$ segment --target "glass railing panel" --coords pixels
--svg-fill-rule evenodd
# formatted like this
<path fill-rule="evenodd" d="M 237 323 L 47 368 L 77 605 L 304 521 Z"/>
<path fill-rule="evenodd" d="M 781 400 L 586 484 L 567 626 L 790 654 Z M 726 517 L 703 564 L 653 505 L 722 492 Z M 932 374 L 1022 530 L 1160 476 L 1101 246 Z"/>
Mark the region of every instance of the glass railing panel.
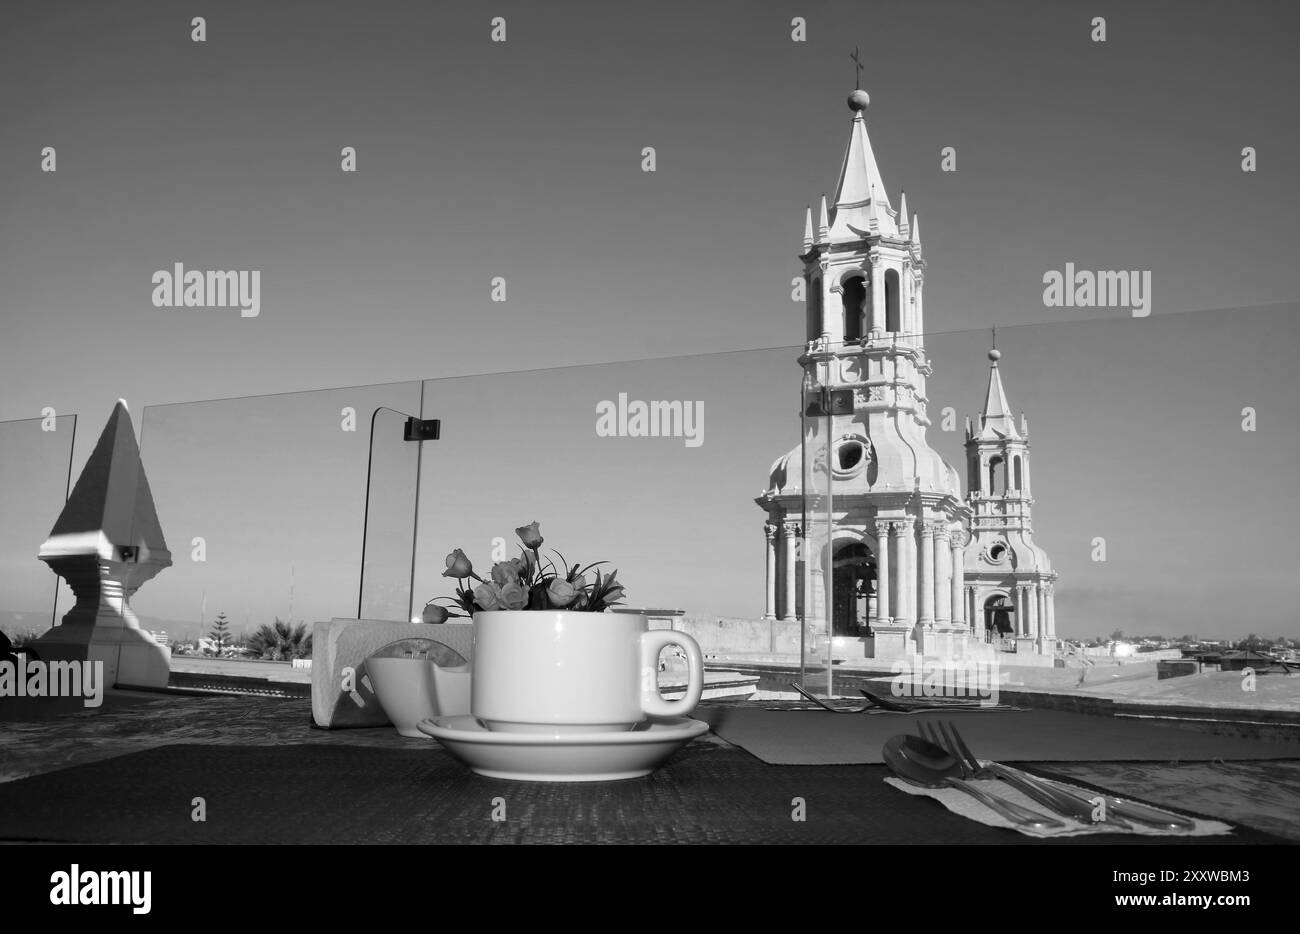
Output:
<path fill-rule="evenodd" d="M 410 575 L 411 517 L 415 497 L 414 446 L 403 441 L 397 413 L 419 413 L 420 383 L 399 383 L 148 407 L 141 425 L 142 457 L 173 563 L 140 589 L 132 604 L 144 628 L 167 631 L 169 640 L 192 640 L 210 635 L 215 617 L 223 613 L 235 638 L 279 619 L 296 625 L 334 617 L 355 617 L 359 607 L 408 614 L 402 591 Z M 369 604 L 360 590 L 363 542 L 367 545 Z M 371 421 L 377 410 L 374 458 L 371 453 Z M 368 516 L 367 468 L 373 469 Z"/>
<path fill-rule="evenodd" d="M 1300 398 L 1290 353 L 1300 335 L 1296 305 L 1281 305 L 1122 317 L 928 334 L 921 354 L 896 358 L 859 345 L 837 348 L 840 376 L 828 385 L 856 392 L 853 414 L 835 417 L 830 491 L 837 537 L 830 607 L 839 670 L 865 656 L 887 672 L 895 661 L 923 658 L 993 658 L 1004 666 L 1045 667 L 1118 653 L 1152 651 L 1201 640 L 1211 649 L 1255 636 L 1277 647 L 1300 636 L 1282 556 L 1300 515 L 1293 479 L 1300 443 L 1294 420 Z M 824 517 L 823 490 L 810 483 L 805 512 Z M 881 529 L 890 534 L 889 554 L 881 556 Z"/>
<path fill-rule="evenodd" d="M 418 619 L 419 607 L 412 607 L 412 580 L 418 495 L 417 486 L 421 444 L 410 420 L 418 417 L 418 406 L 415 414 L 388 407 L 375 408 L 370 419 L 370 448 L 364 521 L 364 544 L 358 618 L 392 620 Z"/>
<path fill-rule="evenodd" d="M 452 592 L 452 582 L 440 576 L 451 549 L 463 548 L 484 578 L 493 562 L 519 554 L 515 528 L 537 520 L 545 540 L 571 564 L 607 560 L 625 584 L 628 605 L 654 611 L 659 623 L 691 630 L 707 654 L 756 663 L 776 656 L 798 658 L 801 635 L 798 605 L 785 605 L 785 534 L 797 536 L 802 514 L 798 469 L 800 437 L 798 349 L 787 348 L 427 381 L 424 404 L 425 415 L 442 419 L 442 439 L 424 446 L 416 601 Z"/>
<path fill-rule="evenodd" d="M 58 518 L 67 496 L 77 425 L 75 414 L 49 417 L 0 422 L 0 626 L 10 638 L 26 639 L 45 632 L 58 618 L 57 602 L 64 611 L 69 605 L 65 586 L 36 556 Z"/>

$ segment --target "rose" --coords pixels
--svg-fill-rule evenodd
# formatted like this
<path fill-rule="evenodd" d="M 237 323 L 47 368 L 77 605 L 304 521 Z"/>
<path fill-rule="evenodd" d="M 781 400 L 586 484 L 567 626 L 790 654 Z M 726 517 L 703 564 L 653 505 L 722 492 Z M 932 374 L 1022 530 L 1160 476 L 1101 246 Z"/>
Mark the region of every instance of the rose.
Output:
<path fill-rule="evenodd" d="M 536 550 L 542 545 L 544 540 L 539 531 L 539 523 L 534 520 L 531 524 L 519 527 L 515 530 L 525 548 Z"/>
<path fill-rule="evenodd" d="M 526 606 L 528 599 L 528 592 L 516 579 L 500 587 L 500 599 L 506 610 L 521 610 Z"/>
<path fill-rule="evenodd" d="M 434 604 L 428 604 L 423 608 L 422 619 L 424 623 L 438 624 L 443 623 L 450 617 L 449 611 L 444 607 Z"/>
<path fill-rule="evenodd" d="M 522 563 L 517 559 L 511 559 L 503 562 L 499 562 L 492 567 L 490 575 L 494 583 L 502 587 L 512 582 L 518 582 L 522 574 Z"/>
<path fill-rule="evenodd" d="M 495 583 L 485 582 L 473 590 L 474 601 L 478 608 L 485 611 L 497 610 L 503 608 L 500 589 Z"/>
<path fill-rule="evenodd" d="M 581 593 L 573 584 L 557 577 L 552 579 L 547 588 L 547 598 L 555 608 L 563 608 L 572 604 Z"/>
<path fill-rule="evenodd" d="M 446 568 L 442 575 L 450 578 L 463 579 L 469 577 L 476 577 L 470 560 L 462 550 L 458 548 L 446 556 Z"/>

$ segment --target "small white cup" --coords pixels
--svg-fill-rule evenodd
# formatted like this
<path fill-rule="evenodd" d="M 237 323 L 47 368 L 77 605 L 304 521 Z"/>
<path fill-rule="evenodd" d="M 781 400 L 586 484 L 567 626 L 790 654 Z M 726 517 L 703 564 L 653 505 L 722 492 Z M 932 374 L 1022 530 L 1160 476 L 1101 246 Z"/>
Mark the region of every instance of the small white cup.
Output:
<path fill-rule="evenodd" d="M 493 611 L 475 613 L 471 712 L 491 731 L 551 734 L 626 731 L 648 717 L 679 717 L 688 715 L 698 702 L 703 691 L 703 660 L 698 644 L 687 634 L 671 630 L 650 630 L 644 615 L 563 611 Z M 667 646 L 678 646 L 686 653 L 688 684 L 684 697 L 666 701 L 659 693 L 657 681 L 659 651 Z"/>
<path fill-rule="evenodd" d="M 401 735 L 415 738 L 428 739 L 417 727 L 422 720 L 469 713 L 469 667 L 441 668 L 428 659 L 396 657 L 371 657 L 366 660 L 365 666 L 380 704 L 390 721 Z"/>

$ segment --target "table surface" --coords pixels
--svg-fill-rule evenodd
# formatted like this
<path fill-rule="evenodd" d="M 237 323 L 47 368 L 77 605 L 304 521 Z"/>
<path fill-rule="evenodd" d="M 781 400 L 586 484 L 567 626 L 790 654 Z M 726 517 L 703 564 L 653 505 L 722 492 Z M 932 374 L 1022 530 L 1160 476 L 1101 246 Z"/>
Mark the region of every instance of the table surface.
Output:
<path fill-rule="evenodd" d="M 311 725 L 310 702 L 305 699 L 244 696 L 119 694 L 99 710 L 74 712 L 38 720 L 0 722 L 0 795 L 6 782 L 175 744 L 246 746 L 281 746 L 298 745 L 417 750 L 430 748 L 432 741 L 402 737 L 390 728 L 326 731 Z M 1052 772 L 1121 794 L 1217 818 L 1291 840 L 1300 840 L 1300 756 L 1289 761 L 1180 763 L 1146 762 L 1078 762 L 1043 765 Z M 710 733 L 694 743 L 731 749 L 725 741 Z M 763 766 L 777 771 L 789 766 Z"/>

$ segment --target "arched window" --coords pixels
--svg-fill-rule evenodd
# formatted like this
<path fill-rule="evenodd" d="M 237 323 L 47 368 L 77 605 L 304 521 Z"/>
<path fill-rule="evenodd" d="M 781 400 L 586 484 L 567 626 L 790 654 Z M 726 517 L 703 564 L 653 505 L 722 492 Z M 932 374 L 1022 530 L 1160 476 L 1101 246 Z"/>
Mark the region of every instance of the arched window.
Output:
<path fill-rule="evenodd" d="M 1023 491 L 1022 480 L 1021 457 L 1016 455 L 1013 460 L 1014 489 L 1018 491 Z"/>
<path fill-rule="evenodd" d="M 1007 474 L 1005 460 L 1000 456 L 995 456 L 989 460 L 989 486 L 988 491 L 990 495 L 997 496 L 1005 494 Z"/>
<path fill-rule="evenodd" d="M 902 330 L 900 315 L 900 293 L 899 276 L 896 270 L 886 270 L 884 279 L 886 315 L 886 330 L 896 334 Z"/>
<path fill-rule="evenodd" d="M 822 333 L 822 309 L 821 278 L 812 278 L 808 285 L 809 290 L 807 303 L 807 341 L 817 340 Z"/>
<path fill-rule="evenodd" d="M 968 475 L 971 479 L 971 492 L 979 492 L 981 488 L 981 476 L 978 467 L 978 459 L 974 457 L 969 458 Z"/>
<path fill-rule="evenodd" d="M 844 340 L 846 343 L 859 341 L 863 335 L 862 321 L 863 317 L 863 305 L 866 293 L 863 277 L 854 277 L 843 283 Z"/>

